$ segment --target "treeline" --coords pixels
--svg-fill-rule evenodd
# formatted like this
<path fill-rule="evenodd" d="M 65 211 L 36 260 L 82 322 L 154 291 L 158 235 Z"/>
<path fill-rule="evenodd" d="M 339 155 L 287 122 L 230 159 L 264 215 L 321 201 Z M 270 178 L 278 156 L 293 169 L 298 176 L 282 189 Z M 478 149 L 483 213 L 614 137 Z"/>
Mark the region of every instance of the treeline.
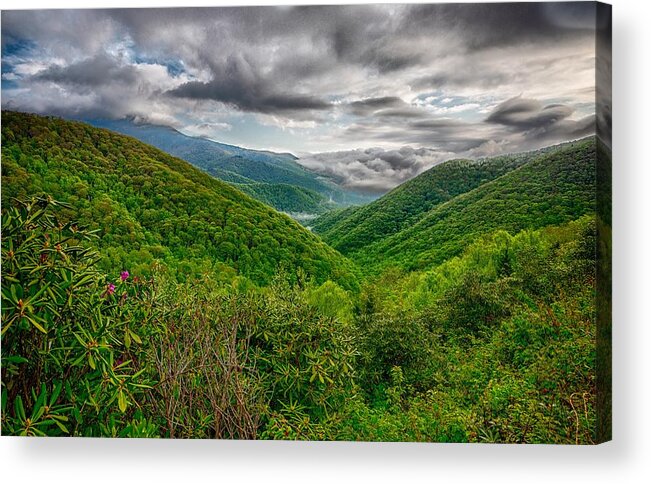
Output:
<path fill-rule="evenodd" d="M 290 213 L 299 212 L 313 214 L 315 215 L 326 211 L 332 206 L 325 197 L 313 191 L 297 186 L 288 184 L 250 183 L 238 183 L 234 185 L 242 191 L 259 200 L 275 208 L 280 211 Z"/>

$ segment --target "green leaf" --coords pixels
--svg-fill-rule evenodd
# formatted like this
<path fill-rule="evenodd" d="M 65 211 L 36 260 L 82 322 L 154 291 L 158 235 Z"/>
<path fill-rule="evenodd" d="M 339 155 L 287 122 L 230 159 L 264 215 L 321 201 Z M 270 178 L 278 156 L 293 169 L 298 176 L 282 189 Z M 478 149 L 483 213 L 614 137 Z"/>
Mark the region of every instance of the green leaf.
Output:
<path fill-rule="evenodd" d="M 54 422 L 64 433 L 69 434 L 69 432 L 66 426 L 58 420 L 53 420 Z"/>
<path fill-rule="evenodd" d="M 118 369 L 120 369 L 130 364 L 132 360 L 126 360 L 119 365 L 115 367 L 116 371 Z M 135 374 L 134 377 L 136 376 Z M 143 370 L 144 372 L 144 369 Z"/>
<path fill-rule="evenodd" d="M 62 388 L 62 382 L 57 382 L 54 386 L 49 402 L 49 406 L 53 406 L 56 402 L 61 392 Z"/>
<path fill-rule="evenodd" d="M 30 301 L 33 301 L 38 299 L 43 293 L 45 291 L 49 288 L 50 283 L 48 282 L 41 287 L 39 291 L 30 298 Z"/>
<path fill-rule="evenodd" d="M 71 366 L 78 366 L 84 359 L 86 355 L 85 354 L 81 354 L 79 357 L 74 360 L 71 364 Z"/>
<path fill-rule="evenodd" d="M 45 334 L 47 334 L 47 330 L 33 319 L 33 318 L 29 316 L 25 316 L 28 321 L 40 331 Z"/>
<path fill-rule="evenodd" d="M 26 358 L 21 356 L 8 356 L 3 358 L 5 362 L 12 363 L 20 364 L 21 363 L 27 363 L 30 361 Z"/>
<path fill-rule="evenodd" d="M 142 374 L 144 373 L 147 368 L 145 368 L 147 367 L 143 368 L 134 374 L 131 378 L 133 379 L 137 378 Z"/>
<path fill-rule="evenodd" d="M 86 275 L 76 282 L 73 287 L 75 289 L 80 287 L 93 279 L 93 275 Z"/>
<path fill-rule="evenodd" d="M 121 412 L 125 412 L 127 407 L 127 403 L 126 398 L 123 392 L 119 390 L 118 395 L 118 406 Z"/>
<path fill-rule="evenodd" d="M 131 336 L 136 343 L 141 344 L 142 344 L 142 340 L 141 339 L 137 334 L 130 330 L 127 331 L 131 334 Z"/>
<path fill-rule="evenodd" d="M 88 353 L 88 362 L 91 368 L 94 370 L 96 369 L 96 364 L 94 359 L 91 353 Z"/>
<path fill-rule="evenodd" d="M 17 395 L 14 404 L 16 416 L 20 419 L 24 421 L 26 418 L 25 412 L 21 396 Z"/>
<path fill-rule="evenodd" d="M 34 405 L 32 412 L 31 419 L 36 421 L 42 415 L 43 411 L 43 406 L 46 400 L 47 394 L 45 383 L 42 383 L 41 387 L 41 391 Z"/>
<path fill-rule="evenodd" d="M 4 335 L 6 331 L 10 328 L 15 320 L 15 319 L 16 318 L 12 319 L 7 323 L 4 324 L 1 331 L 0 330 L 0 335 Z"/>
<path fill-rule="evenodd" d="M 84 341 L 77 333 L 73 333 L 73 337 L 74 335 L 75 337 L 82 346 L 84 346 L 86 345 Z"/>

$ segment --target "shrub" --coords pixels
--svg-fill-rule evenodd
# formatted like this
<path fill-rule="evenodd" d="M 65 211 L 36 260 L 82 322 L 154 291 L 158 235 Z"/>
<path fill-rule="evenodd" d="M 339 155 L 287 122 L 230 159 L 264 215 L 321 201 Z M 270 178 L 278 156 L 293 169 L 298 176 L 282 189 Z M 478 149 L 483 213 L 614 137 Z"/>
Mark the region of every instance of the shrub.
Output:
<path fill-rule="evenodd" d="M 94 267 L 99 255 L 82 244 L 94 235 L 71 223 L 61 224 L 52 210 L 63 205 L 48 198 L 35 198 L 25 202 L 17 202 L 2 215 L 2 269 L 2 381 L 3 433 L 26 435 L 111 435 L 114 428 L 123 429 L 128 419 L 134 418 L 136 402 L 152 383 L 145 376 L 146 369 L 142 360 L 142 328 L 133 326 L 133 320 L 146 320 L 139 302 L 146 299 L 147 288 L 121 279 L 109 280 L 98 273 Z"/>

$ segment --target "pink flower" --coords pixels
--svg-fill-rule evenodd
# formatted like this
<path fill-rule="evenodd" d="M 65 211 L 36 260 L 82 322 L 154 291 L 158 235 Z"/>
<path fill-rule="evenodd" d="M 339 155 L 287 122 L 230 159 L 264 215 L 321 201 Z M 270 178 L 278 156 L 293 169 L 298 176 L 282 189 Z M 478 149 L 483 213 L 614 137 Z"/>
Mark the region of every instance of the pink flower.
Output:
<path fill-rule="evenodd" d="M 107 286 L 106 294 L 108 295 L 112 295 L 115 291 L 115 285 L 111 283 L 110 282 Z"/>
<path fill-rule="evenodd" d="M 120 275 L 120 277 L 123 282 L 127 280 L 128 279 L 130 275 L 128 271 L 122 271 Z"/>

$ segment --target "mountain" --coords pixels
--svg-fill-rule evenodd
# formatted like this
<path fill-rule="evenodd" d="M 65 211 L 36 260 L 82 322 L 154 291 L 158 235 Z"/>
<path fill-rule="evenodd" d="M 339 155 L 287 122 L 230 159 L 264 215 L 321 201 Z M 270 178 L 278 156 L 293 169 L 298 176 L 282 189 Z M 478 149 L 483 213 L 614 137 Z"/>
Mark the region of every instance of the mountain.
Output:
<path fill-rule="evenodd" d="M 348 289 L 357 285 L 351 263 L 293 220 L 252 198 L 236 188 L 209 175 L 186 162 L 132 138 L 77 122 L 22 113 L 2 111 L 2 202 L 4 207 L 14 197 L 23 198 L 44 193 L 72 206 L 63 214 L 98 230 L 98 247 L 103 255 L 102 269 L 114 272 L 128 267 L 134 273 L 148 274 L 156 260 L 162 260 L 182 277 L 197 275 L 207 271 L 241 274 L 260 284 L 267 284 L 280 269 L 294 276 L 300 269 L 317 280 L 333 279 Z"/>
<path fill-rule="evenodd" d="M 402 184 L 381 198 L 364 206 L 351 208 L 326 214 L 313 221 L 311 225 L 314 231 L 322 235 L 332 245 L 344 253 L 353 252 L 365 246 L 389 236 L 413 224 L 434 207 L 502 175 L 516 168 L 530 159 L 527 153 L 473 161 L 462 159 L 445 162 Z"/>
<path fill-rule="evenodd" d="M 252 185 L 245 190 L 254 197 L 269 204 L 282 211 L 295 212 L 321 213 L 338 205 L 349 205 L 369 202 L 373 197 L 344 190 L 333 182 L 314 173 L 296 162 L 297 158 L 291 154 L 247 149 L 221 143 L 204 138 L 189 136 L 169 127 L 146 124 L 138 124 L 130 120 L 112 120 L 90 119 L 84 121 L 90 124 L 134 137 L 188 162 L 214 176 L 227 182 Z M 305 206 L 298 203 L 307 197 Z"/>
<path fill-rule="evenodd" d="M 475 161 L 455 160 L 438 165 L 401 186 L 369 205 L 325 215 L 312 223 L 313 229 L 331 245 L 358 262 L 365 270 L 376 271 L 393 264 L 408 269 L 419 269 L 432 266 L 460 253 L 469 243 L 483 234 L 502 229 L 514 233 L 521 230 L 560 224 L 577 218 L 595 209 L 595 138 L 590 138 L 520 155 L 512 155 Z"/>

